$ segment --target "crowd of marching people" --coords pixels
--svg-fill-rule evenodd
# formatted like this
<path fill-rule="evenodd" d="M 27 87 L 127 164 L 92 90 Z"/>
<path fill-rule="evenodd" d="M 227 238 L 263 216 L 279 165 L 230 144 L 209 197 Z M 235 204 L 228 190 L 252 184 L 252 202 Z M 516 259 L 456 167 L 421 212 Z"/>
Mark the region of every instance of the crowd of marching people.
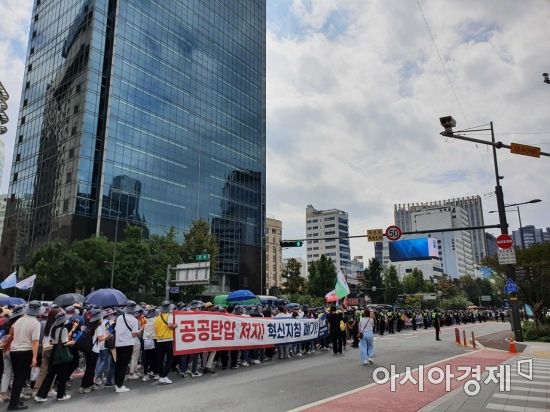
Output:
<path fill-rule="evenodd" d="M 280 359 L 306 356 L 318 351 L 332 351 L 335 356 L 341 356 L 349 344 L 359 350 L 362 363 L 372 363 L 374 354 L 374 334 L 394 333 L 406 328 L 435 327 L 487 320 L 504 316 L 487 311 L 411 311 L 376 308 L 342 308 L 334 306 L 309 309 L 305 306 L 272 308 L 257 305 L 220 307 L 208 302 L 194 301 L 187 305 L 182 303 L 175 305 L 167 301 L 156 307 L 130 301 L 122 308 L 102 308 L 92 305 L 74 304 L 64 308 L 31 300 L 27 305 L 0 309 L 0 373 L 1 377 L 0 392 L 2 400 L 9 403 L 8 410 L 21 410 L 29 407 L 23 401 L 31 399 L 39 403 L 46 402 L 49 397 L 56 397 L 60 402 L 71 398 L 66 389 L 73 385 L 74 377 L 83 373 L 78 392 L 82 395 L 105 388 L 113 388 L 117 394 L 131 390 L 125 385 L 126 380 L 154 381 L 166 385 L 171 384 L 174 376 L 197 378 L 205 374 L 215 374 L 217 369 L 235 369 Z M 174 324 L 171 314 L 173 310 L 196 311 L 210 311 L 250 317 L 326 319 L 328 333 L 314 340 L 254 349 L 214 351 L 177 356 L 173 355 Z"/>

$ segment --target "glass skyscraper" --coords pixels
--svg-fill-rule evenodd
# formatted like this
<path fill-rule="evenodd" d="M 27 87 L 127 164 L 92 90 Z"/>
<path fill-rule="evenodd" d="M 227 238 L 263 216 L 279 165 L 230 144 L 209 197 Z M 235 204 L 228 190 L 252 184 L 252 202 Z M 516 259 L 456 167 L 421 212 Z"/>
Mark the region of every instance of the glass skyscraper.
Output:
<path fill-rule="evenodd" d="M 45 242 L 55 239 L 75 240 L 101 233 L 120 239 L 125 225 L 140 225 L 145 235 L 164 233 L 173 225 L 181 236 L 197 218 L 207 219 L 220 242 L 219 275 L 213 284 L 221 289 L 249 288 L 259 292 L 264 289 L 265 175 L 265 0 L 35 0 L 9 192 L 6 221 L 0 253 L 3 272 L 24 263 L 30 253 Z"/>

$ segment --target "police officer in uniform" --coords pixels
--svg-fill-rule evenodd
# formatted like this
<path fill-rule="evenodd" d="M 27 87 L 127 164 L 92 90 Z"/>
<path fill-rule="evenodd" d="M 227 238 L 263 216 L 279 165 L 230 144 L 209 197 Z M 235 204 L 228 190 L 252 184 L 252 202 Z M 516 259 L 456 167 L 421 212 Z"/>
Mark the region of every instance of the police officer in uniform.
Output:
<path fill-rule="evenodd" d="M 379 333 L 379 335 L 384 335 L 385 327 L 385 314 L 382 312 L 384 311 L 379 311 L 378 314 Z"/>
<path fill-rule="evenodd" d="M 389 334 L 393 334 L 395 333 L 394 328 L 394 319 L 395 321 L 394 313 L 390 310 L 389 310 L 386 315 L 387 316 L 388 328 L 388 332 Z"/>
<path fill-rule="evenodd" d="M 428 329 L 428 315 L 426 311 L 423 311 L 422 314 L 423 321 L 424 327 L 424 329 Z"/>
<path fill-rule="evenodd" d="M 441 341 L 440 337 L 441 318 L 441 314 L 439 313 L 439 309 L 434 309 L 434 310 L 432 314 L 432 322 L 434 326 L 436 334 L 436 341 Z"/>

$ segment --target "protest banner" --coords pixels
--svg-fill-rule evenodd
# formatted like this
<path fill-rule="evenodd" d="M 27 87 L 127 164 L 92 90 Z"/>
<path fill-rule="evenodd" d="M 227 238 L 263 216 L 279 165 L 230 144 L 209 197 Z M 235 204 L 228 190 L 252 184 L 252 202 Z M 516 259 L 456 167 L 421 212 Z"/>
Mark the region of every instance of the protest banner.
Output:
<path fill-rule="evenodd" d="M 183 355 L 210 351 L 235 350 L 269 347 L 276 345 L 310 341 L 327 335 L 326 319 L 248 317 L 229 314 L 210 312 L 194 312 L 174 311 L 173 316 L 175 327 L 174 334 L 174 355 Z"/>

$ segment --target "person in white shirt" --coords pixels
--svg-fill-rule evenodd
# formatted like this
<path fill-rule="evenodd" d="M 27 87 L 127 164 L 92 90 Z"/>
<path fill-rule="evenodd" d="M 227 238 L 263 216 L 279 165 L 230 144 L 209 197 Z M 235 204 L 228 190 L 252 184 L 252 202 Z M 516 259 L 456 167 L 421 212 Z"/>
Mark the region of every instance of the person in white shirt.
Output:
<path fill-rule="evenodd" d="M 374 350 L 373 335 L 374 317 L 374 313 L 367 309 L 366 309 L 362 318 L 359 324 L 359 328 L 358 328 L 360 340 L 359 345 L 361 359 L 363 364 L 373 363 Z"/>
<path fill-rule="evenodd" d="M 10 331 L 12 338 L 10 355 L 14 374 L 10 399 L 8 410 L 18 410 L 27 409 L 27 406 L 22 404 L 20 400 L 20 396 L 31 368 L 37 366 L 37 361 L 40 333 L 40 324 L 36 318 L 44 312 L 45 308 L 37 301 L 32 301 L 25 307 L 25 315 L 15 323 Z"/>
<path fill-rule="evenodd" d="M 139 329 L 138 320 L 133 316 L 137 308 L 136 302 L 132 301 L 128 301 L 123 314 L 117 317 L 115 328 L 116 367 L 115 370 L 115 391 L 118 393 L 128 392 L 130 389 L 124 386 L 124 380 L 127 369 L 131 359 L 135 339 L 139 334 Z"/>

